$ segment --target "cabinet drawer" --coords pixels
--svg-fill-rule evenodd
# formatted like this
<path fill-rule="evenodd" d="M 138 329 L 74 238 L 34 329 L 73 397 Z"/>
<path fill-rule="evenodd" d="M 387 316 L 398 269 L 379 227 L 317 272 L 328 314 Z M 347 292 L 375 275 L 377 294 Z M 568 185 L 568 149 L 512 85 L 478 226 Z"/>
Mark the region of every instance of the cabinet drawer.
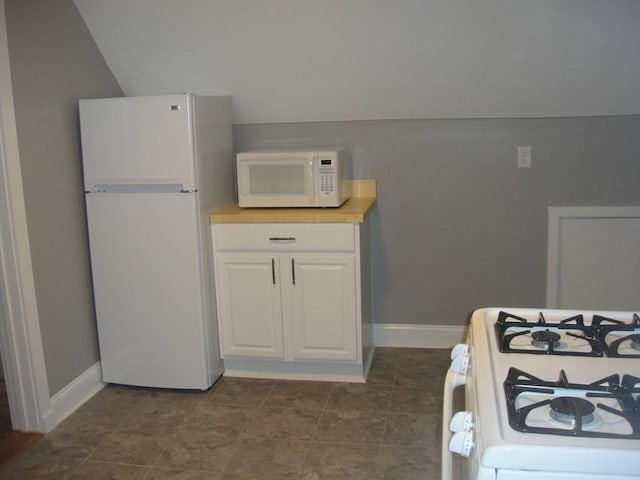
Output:
<path fill-rule="evenodd" d="M 355 225 L 350 223 L 324 224 L 275 224 L 214 224 L 213 228 L 216 250 L 251 251 L 355 251 Z"/>

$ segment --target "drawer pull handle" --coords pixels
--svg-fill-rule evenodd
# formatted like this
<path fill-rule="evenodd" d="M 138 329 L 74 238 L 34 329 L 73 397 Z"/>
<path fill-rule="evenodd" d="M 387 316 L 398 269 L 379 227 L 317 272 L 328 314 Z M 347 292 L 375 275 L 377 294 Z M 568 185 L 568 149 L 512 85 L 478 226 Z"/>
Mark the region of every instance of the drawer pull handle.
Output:
<path fill-rule="evenodd" d="M 269 237 L 270 242 L 271 241 L 278 242 L 292 242 L 296 241 L 296 237 Z"/>

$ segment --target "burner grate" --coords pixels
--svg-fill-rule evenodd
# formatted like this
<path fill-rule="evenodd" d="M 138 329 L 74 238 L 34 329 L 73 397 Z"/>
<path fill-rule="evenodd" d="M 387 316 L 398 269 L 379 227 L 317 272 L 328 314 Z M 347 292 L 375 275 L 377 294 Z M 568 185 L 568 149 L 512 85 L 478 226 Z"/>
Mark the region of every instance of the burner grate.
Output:
<path fill-rule="evenodd" d="M 543 313 L 539 312 L 537 320 L 526 319 L 504 311 L 500 311 L 494 326 L 500 352 L 507 353 L 519 353 L 574 356 L 640 358 L 640 317 L 635 313 L 630 323 L 596 314 L 591 318 L 591 323 L 587 325 L 582 314 L 572 316 L 556 322 L 548 322 L 545 318 Z M 563 349 L 560 334 L 584 341 L 585 350 L 577 350 L 569 348 Z M 519 338 L 526 336 L 531 338 L 530 344 L 537 348 L 526 348 L 519 344 Z"/>
<path fill-rule="evenodd" d="M 507 404 L 509 424 L 514 430 L 526 433 L 548 434 L 578 437 L 627 439 L 640 439 L 640 396 L 633 396 L 640 393 L 640 378 L 626 374 L 621 379 L 618 373 L 589 384 L 570 383 L 563 369 L 557 381 L 546 381 L 516 368 L 511 367 L 504 383 L 504 388 Z M 629 428 L 630 433 L 619 433 L 590 428 L 593 418 L 593 413 L 600 410 L 625 421 Z M 546 406 L 553 412 L 560 411 L 559 416 L 553 418 L 569 425 L 565 428 L 557 428 L 551 425 L 533 425 L 529 420 L 533 413 Z M 518 408 L 517 402 L 520 397 L 529 394 L 540 394 L 547 398 Z M 594 404 L 589 400 L 598 398 L 613 401 L 617 408 L 599 402 Z M 584 393 L 584 398 L 576 397 L 580 393 Z M 571 397 L 571 402 L 558 399 L 565 399 Z"/>
<path fill-rule="evenodd" d="M 532 354 L 599 357 L 604 355 L 604 348 L 594 327 L 585 325 L 583 315 L 576 315 L 554 323 L 547 322 L 542 312 L 540 312 L 537 321 L 532 321 L 501 310 L 495 325 L 495 329 L 499 350 L 504 353 L 527 353 Z M 551 333 L 550 328 L 564 333 L 568 336 L 584 340 L 589 347 L 587 351 L 559 350 L 559 341 L 549 341 L 537 343 L 533 343 L 538 349 L 521 348 L 514 345 L 514 340 L 521 336 L 530 335 L 534 340 L 545 331 Z M 580 334 L 572 333 L 576 331 L 582 332 Z M 515 328 L 516 332 L 508 333 Z"/>
<path fill-rule="evenodd" d="M 606 355 L 610 357 L 640 358 L 640 317 L 634 313 L 632 322 L 628 324 L 617 320 L 598 315 L 594 315 L 592 323 L 597 330 L 605 347 Z M 627 343 L 629 346 L 627 353 L 622 352 L 623 348 Z M 615 334 L 621 335 L 623 336 L 615 336 Z"/>

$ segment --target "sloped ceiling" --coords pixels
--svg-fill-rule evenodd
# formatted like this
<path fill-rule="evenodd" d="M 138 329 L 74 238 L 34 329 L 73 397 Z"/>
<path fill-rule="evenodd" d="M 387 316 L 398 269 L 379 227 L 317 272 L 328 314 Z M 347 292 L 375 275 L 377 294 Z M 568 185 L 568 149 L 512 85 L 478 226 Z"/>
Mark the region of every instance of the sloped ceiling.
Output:
<path fill-rule="evenodd" d="M 74 0 L 125 95 L 139 95 L 184 92 L 233 95 L 235 123 L 406 118 L 529 117 L 625 114 L 640 114 L 640 0 L 174 0 Z"/>

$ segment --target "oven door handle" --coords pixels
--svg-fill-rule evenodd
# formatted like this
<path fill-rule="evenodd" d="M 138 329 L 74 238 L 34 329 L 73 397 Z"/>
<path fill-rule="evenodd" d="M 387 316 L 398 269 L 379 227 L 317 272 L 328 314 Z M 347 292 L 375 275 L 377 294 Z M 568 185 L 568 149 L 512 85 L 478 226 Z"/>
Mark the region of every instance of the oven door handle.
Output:
<path fill-rule="evenodd" d="M 453 396 L 455 388 L 466 383 L 466 376 L 449 369 L 446 375 L 444 384 L 443 399 L 442 424 L 441 471 L 441 480 L 452 480 L 453 476 L 452 467 L 452 461 L 453 453 L 449 450 L 450 432 L 450 422 L 453 415 Z"/>

